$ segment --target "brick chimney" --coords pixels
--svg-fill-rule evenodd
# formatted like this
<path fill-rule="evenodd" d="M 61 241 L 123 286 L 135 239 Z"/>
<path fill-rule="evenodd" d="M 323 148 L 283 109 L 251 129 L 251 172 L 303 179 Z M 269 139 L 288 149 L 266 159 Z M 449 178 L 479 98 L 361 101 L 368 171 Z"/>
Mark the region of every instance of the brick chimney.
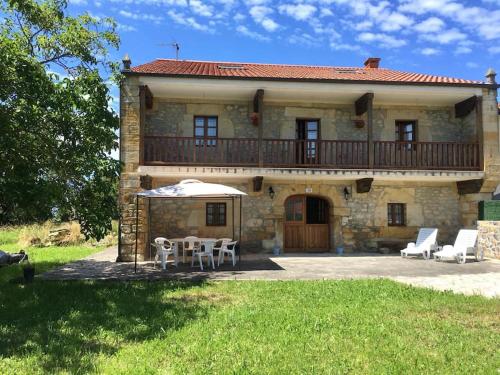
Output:
<path fill-rule="evenodd" d="M 365 68 L 368 68 L 375 69 L 379 68 L 379 63 L 381 59 L 382 58 L 370 57 L 364 63 Z"/>

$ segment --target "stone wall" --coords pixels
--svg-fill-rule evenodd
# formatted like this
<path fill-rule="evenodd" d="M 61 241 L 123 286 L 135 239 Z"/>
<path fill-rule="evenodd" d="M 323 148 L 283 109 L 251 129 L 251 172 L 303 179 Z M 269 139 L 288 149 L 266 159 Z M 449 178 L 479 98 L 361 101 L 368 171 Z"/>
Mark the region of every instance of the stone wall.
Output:
<path fill-rule="evenodd" d="M 337 245 L 344 245 L 347 251 L 376 251 L 379 239 L 400 239 L 408 242 L 414 241 L 419 228 L 427 226 L 439 228 L 438 242 L 446 244 L 453 242 L 460 227 L 459 197 L 453 184 L 437 184 L 381 182 L 374 184 L 370 193 L 356 194 L 354 186 L 346 182 L 318 182 L 296 181 L 292 182 L 272 181 L 265 179 L 262 192 L 253 192 L 250 181 L 229 183 L 222 180 L 212 180 L 227 184 L 248 193 L 243 199 L 242 222 L 242 237 L 245 251 L 262 253 L 264 240 L 275 240 L 282 247 L 286 198 L 293 195 L 305 193 L 306 189 L 313 195 L 325 198 L 330 203 L 330 247 L 333 251 Z M 205 200 L 151 200 L 151 236 L 181 237 L 192 235 L 203 237 L 232 237 L 232 211 L 230 201 L 226 201 L 228 212 L 226 227 L 208 227 L 205 222 Z M 405 203 L 407 207 L 407 227 L 388 227 L 387 222 L 387 203 Z M 154 179 L 154 187 L 178 182 L 173 180 Z M 237 238 L 239 226 L 239 207 L 236 203 L 235 212 L 235 233 Z M 345 201 L 342 189 L 347 186 L 353 190 L 351 199 Z M 273 200 L 267 192 L 270 185 L 276 193 Z"/>
<path fill-rule="evenodd" d="M 197 115 L 209 115 L 218 116 L 219 137 L 256 138 L 258 129 L 251 122 L 250 117 L 254 105 L 250 102 L 202 102 L 191 100 L 167 100 L 155 98 L 153 108 L 146 112 L 146 135 L 184 136 L 189 137 L 193 136 L 193 117 Z M 265 125 L 263 131 L 264 138 L 295 139 L 296 119 L 301 118 L 320 119 L 321 138 L 327 140 L 366 140 L 367 134 L 366 128 L 357 128 L 352 124 L 355 119 L 366 119 L 366 115 L 356 117 L 353 105 L 341 105 L 281 103 L 265 102 L 263 116 Z M 419 141 L 449 141 L 466 142 L 475 140 L 476 135 L 475 124 L 475 115 L 471 114 L 464 119 L 455 119 L 453 107 L 376 106 L 373 113 L 374 125 L 374 140 L 393 140 L 395 135 L 395 120 L 418 120 L 417 132 Z"/>
<path fill-rule="evenodd" d="M 500 221 L 478 221 L 478 250 L 483 251 L 485 256 L 493 258 L 500 259 Z"/>

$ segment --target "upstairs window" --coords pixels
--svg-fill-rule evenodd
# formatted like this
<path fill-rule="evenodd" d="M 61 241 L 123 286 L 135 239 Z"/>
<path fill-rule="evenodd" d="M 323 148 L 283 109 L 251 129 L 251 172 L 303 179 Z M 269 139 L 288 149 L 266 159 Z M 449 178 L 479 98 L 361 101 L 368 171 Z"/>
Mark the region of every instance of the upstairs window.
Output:
<path fill-rule="evenodd" d="M 406 226 L 406 204 L 400 203 L 389 203 L 388 206 L 388 226 Z"/>
<path fill-rule="evenodd" d="M 416 142 L 416 128 L 417 122 L 414 120 L 397 120 L 396 122 L 395 135 L 396 141 L 407 142 Z"/>
<path fill-rule="evenodd" d="M 226 203 L 206 203 L 206 226 L 226 226 Z"/>
<path fill-rule="evenodd" d="M 215 146 L 217 141 L 216 141 L 218 134 L 218 120 L 217 116 L 194 116 L 194 137 L 196 138 L 195 143 L 198 146 L 204 146 L 202 145 L 211 146 Z"/>

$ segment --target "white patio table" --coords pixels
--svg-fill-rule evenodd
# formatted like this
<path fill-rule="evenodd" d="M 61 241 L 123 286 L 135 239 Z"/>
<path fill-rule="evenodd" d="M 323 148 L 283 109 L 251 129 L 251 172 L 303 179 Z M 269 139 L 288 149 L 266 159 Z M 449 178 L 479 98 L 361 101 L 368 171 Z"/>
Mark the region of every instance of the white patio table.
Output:
<path fill-rule="evenodd" d="M 217 239 L 213 238 L 198 238 L 198 241 L 199 239 L 201 245 L 205 245 L 212 246 L 217 242 Z M 181 244 L 183 245 L 185 238 L 173 238 L 169 240 L 174 243 L 176 248 L 177 254 L 179 254 L 179 244 Z M 184 259 L 183 258 L 183 263 L 185 263 Z"/>

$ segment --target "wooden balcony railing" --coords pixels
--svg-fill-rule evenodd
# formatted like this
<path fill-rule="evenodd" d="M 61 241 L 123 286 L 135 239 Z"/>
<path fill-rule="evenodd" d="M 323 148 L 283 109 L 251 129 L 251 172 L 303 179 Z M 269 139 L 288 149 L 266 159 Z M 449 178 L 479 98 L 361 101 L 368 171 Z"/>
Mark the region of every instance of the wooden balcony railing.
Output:
<path fill-rule="evenodd" d="M 433 170 L 480 170 L 479 147 L 477 143 L 430 142 L 405 142 L 383 141 L 374 141 L 374 168 L 381 169 L 410 169 Z"/>
<path fill-rule="evenodd" d="M 263 139 L 260 147 L 258 139 L 227 138 L 207 139 L 199 139 L 191 137 L 179 137 L 145 136 L 144 141 L 144 164 L 149 165 L 250 166 L 256 166 L 284 168 L 364 169 L 369 168 L 368 141 L 321 140 Z M 480 170 L 479 145 L 475 143 L 374 141 L 373 145 L 374 161 L 373 168 L 380 169 Z M 262 159 L 259 164 L 259 154 Z"/>

